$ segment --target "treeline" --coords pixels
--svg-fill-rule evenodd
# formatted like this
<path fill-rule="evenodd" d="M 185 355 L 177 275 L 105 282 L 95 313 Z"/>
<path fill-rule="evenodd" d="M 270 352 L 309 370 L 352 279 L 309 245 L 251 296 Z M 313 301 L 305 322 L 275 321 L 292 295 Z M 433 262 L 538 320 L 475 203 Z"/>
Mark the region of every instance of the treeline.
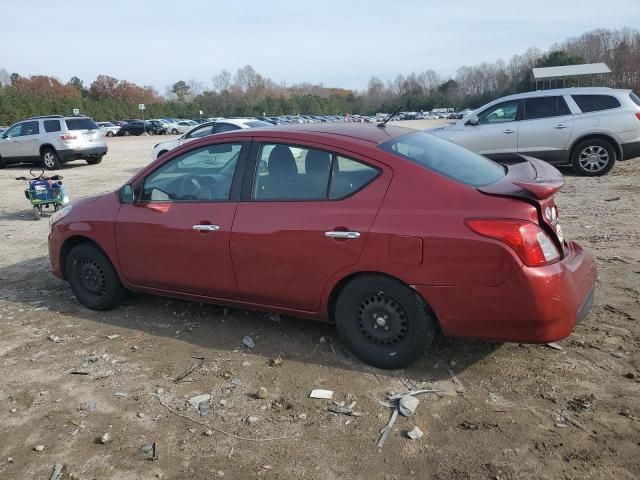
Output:
<path fill-rule="evenodd" d="M 386 82 L 372 76 L 365 90 L 355 91 L 305 83 L 291 86 L 276 83 L 247 65 L 233 74 L 224 70 L 212 78 L 209 86 L 194 80 L 180 80 L 171 85 L 162 96 L 152 86 L 142 86 L 101 74 L 87 87 L 79 77 L 73 77 L 66 83 L 49 76 L 23 77 L 0 68 L 0 125 L 5 125 L 29 116 L 54 113 L 69 114 L 76 108 L 98 120 L 140 118 L 138 103 L 146 104 L 145 116 L 149 118 L 170 116 L 182 118 L 198 117 L 201 110 L 204 116 L 251 116 L 256 115 L 361 113 L 389 112 L 399 109 L 412 111 L 427 110 L 438 107 L 476 107 L 499 96 L 533 88 L 531 68 L 598 62 L 606 62 L 613 72 L 606 78 L 606 84 L 613 87 L 640 90 L 640 31 L 628 28 L 619 30 L 597 29 L 555 45 L 547 53 L 533 47 L 507 61 L 460 67 L 453 78 L 444 78 L 432 70 L 399 76 Z"/>

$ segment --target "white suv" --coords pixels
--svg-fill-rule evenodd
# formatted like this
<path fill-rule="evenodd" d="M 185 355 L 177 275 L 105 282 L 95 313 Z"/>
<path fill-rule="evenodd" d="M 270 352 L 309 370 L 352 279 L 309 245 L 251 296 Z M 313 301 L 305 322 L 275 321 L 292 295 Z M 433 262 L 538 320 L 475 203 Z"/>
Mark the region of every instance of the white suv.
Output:
<path fill-rule="evenodd" d="M 0 168 L 11 163 L 38 163 L 51 170 L 61 168 L 62 164 L 71 160 L 85 159 L 90 166 L 101 162 L 108 149 L 100 129 L 92 119 L 84 116 L 72 116 L 50 115 L 39 117 L 32 117 L 14 124 L 0 136 Z"/>
<path fill-rule="evenodd" d="M 640 97 L 630 90 L 623 90 L 600 87 L 559 89 L 530 92 L 503 97 L 487 104 L 454 124 L 432 128 L 428 132 L 498 161 L 513 161 L 518 154 L 536 157 L 557 165 L 571 165 L 576 173 L 587 176 L 598 176 L 607 173 L 613 166 L 616 160 L 624 160 L 640 156 Z"/>

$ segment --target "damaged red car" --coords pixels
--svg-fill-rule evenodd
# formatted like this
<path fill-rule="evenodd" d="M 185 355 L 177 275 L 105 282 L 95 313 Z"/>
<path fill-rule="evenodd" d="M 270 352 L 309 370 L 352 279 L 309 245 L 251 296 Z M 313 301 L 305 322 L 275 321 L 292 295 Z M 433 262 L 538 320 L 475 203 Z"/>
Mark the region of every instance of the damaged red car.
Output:
<path fill-rule="evenodd" d="M 528 157 L 506 167 L 429 134 L 396 126 L 356 124 L 310 124 L 229 132 L 189 142 L 154 161 L 115 192 L 78 200 L 53 214 L 48 248 L 54 275 L 67 280 L 79 301 L 91 309 L 106 310 L 119 306 L 128 290 L 335 322 L 342 339 L 362 361 L 381 368 L 400 368 L 413 363 L 427 351 L 437 330 L 445 335 L 503 342 L 545 343 L 564 339 L 587 314 L 593 304 L 596 270 L 593 258 L 575 242 L 564 239 L 554 195 L 564 183 L 561 174 L 547 163 Z"/>

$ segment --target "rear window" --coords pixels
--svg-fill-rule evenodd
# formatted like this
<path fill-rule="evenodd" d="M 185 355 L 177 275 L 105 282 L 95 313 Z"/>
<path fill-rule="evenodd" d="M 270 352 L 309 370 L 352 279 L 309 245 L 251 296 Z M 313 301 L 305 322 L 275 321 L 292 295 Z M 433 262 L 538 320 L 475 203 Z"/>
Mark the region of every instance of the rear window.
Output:
<path fill-rule="evenodd" d="M 253 128 L 264 127 L 270 127 L 274 125 L 270 123 L 263 121 L 256 120 L 254 121 L 250 121 L 246 122 L 246 125 Z"/>
<path fill-rule="evenodd" d="M 638 95 L 633 92 L 631 92 L 630 95 L 631 100 L 637 105 L 640 106 L 640 98 Z"/>
<path fill-rule="evenodd" d="M 75 119 L 65 119 L 68 130 L 89 130 L 100 129 L 91 119 L 87 118 L 79 118 Z"/>
<path fill-rule="evenodd" d="M 405 135 L 380 144 L 380 148 L 398 156 L 409 160 L 458 182 L 475 187 L 485 186 L 496 182 L 506 175 L 506 169 L 499 164 L 450 142 L 424 132 L 418 132 Z"/>
<path fill-rule="evenodd" d="M 621 106 L 620 102 L 615 97 L 608 95 L 572 95 L 573 99 L 584 114 L 585 113 L 599 111 L 617 108 Z"/>
<path fill-rule="evenodd" d="M 549 97 L 535 97 L 525 99 L 524 118 L 526 120 L 546 118 L 564 115 L 568 115 L 570 112 L 563 97 L 555 96 L 551 96 Z"/>
<path fill-rule="evenodd" d="M 61 130 L 60 121 L 58 120 L 46 120 L 43 122 L 44 126 L 45 132 L 57 132 Z"/>

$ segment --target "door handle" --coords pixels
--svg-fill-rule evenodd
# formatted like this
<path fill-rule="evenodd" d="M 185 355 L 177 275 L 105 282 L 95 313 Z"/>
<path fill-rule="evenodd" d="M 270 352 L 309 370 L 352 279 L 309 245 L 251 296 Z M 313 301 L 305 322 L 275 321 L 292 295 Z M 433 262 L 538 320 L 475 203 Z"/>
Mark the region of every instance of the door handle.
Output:
<path fill-rule="evenodd" d="M 219 225 L 203 224 L 192 225 L 192 229 L 198 231 L 216 231 L 220 230 L 221 227 Z"/>
<path fill-rule="evenodd" d="M 563 129 L 567 128 L 567 126 L 563 124 L 559 124 L 554 127 L 556 129 Z"/>
<path fill-rule="evenodd" d="M 356 239 L 360 237 L 360 232 L 352 231 L 328 231 L 324 233 L 326 237 L 334 238 L 351 239 Z"/>
<path fill-rule="evenodd" d="M 515 132 L 515 130 L 511 129 L 507 129 L 502 132 L 505 134 L 511 134 Z"/>

